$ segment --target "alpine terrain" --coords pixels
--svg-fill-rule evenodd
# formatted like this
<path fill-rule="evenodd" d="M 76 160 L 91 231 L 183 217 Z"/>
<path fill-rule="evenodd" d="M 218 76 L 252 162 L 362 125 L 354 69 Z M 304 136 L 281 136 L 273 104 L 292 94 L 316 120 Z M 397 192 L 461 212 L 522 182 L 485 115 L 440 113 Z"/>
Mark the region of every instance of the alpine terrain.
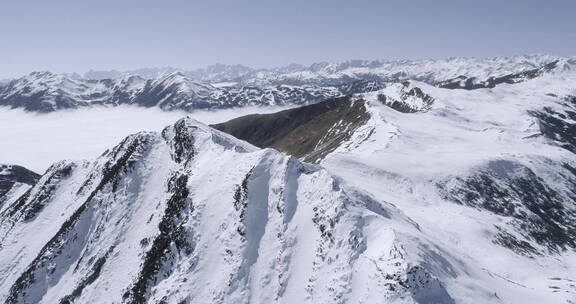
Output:
<path fill-rule="evenodd" d="M 0 106 L 23 109 L 36 112 L 46 112 L 98 105 L 132 105 L 173 110 L 217 109 L 246 106 L 289 105 L 305 105 L 331 98 L 383 89 L 386 84 L 408 80 L 416 80 L 435 86 L 451 89 L 465 89 L 492 88 L 498 85 L 517 83 L 546 74 L 572 71 L 576 65 L 576 58 L 543 55 L 497 57 L 484 59 L 468 58 L 458 58 L 431 60 L 420 60 L 378 61 L 352 60 L 339 63 L 316 63 L 309 66 L 291 65 L 285 67 L 268 69 L 255 69 L 238 65 L 215 65 L 202 69 L 189 71 L 170 68 L 162 69 L 144 69 L 126 72 L 89 71 L 83 75 L 54 74 L 49 72 L 37 72 L 0 84 Z"/>
<path fill-rule="evenodd" d="M 0 166 L 0 303 L 553 303 L 576 303 L 576 62 L 575 58 L 537 55 L 486 59 L 461 59 L 405 61 L 357 61 L 266 69 L 219 65 L 195 71 L 98 72 L 77 76 L 34 73 L 0 87 L 0 104 L 39 113 L 96 105 L 130 104 L 172 110 L 214 109 L 252 105 L 293 105 L 291 109 L 269 114 L 252 114 L 209 126 L 187 116 L 157 132 L 140 132 L 129 136 L 93 160 L 62 160 L 40 175 L 16 165 Z"/>

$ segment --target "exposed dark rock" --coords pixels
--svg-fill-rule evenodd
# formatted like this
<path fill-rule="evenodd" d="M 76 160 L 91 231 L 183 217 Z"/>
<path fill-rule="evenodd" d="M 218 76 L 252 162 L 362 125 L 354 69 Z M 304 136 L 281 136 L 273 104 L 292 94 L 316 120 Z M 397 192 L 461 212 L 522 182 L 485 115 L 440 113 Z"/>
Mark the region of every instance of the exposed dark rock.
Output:
<path fill-rule="evenodd" d="M 342 95 L 346 96 L 350 96 L 354 94 L 370 92 L 379 90 L 385 88 L 386 86 L 385 82 L 378 80 L 370 80 L 366 79 L 364 80 L 360 80 L 342 84 L 338 86 L 338 89 Z"/>
<path fill-rule="evenodd" d="M 347 97 L 343 97 L 329 100 L 315 104 L 287 110 L 271 114 L 259 114 L 244 116 L 221 124 L 213 125 L 213 127 L 261 148 L 271 147 L 304 160 L 314 162 L 319 160 L 332 151 L 349 138 L 356 129 L 366 123 L 370 117 L 365 108 L 363 99 L 354 101 Z"/>
<path fill-rule="evenodd" d="M 404 113 L 414 113 L 419 112 L 426 111 L 430 109 L 435 100 L 433 97 L 423 92 L 420 88 L 416 87 L 409 88 L 410 82 L 406 81 L 401 83 L 403 87 L 399 90 L 399 95 L 395 97 L 388 96 L 384 94 L 379 94 L 377 97 L 380 102 L 385 105 L 397 111 Z M 414 104 L 414 100 L 418 102 Z"/>
<path fill-rule="evenodd" d="M 449 89 L 460 89 L 471 90 L 485 88 L 493 88 L 500 84 L 514 84 L 535 78 L 556 68 L 558 61 L 554 61 L 546 64 L 541 67 L 517 73 L 510 74 L 498 77 L 490 77 L 485 80 L 480 80 L 474 77 L 459 76 L 453 79 L 447 80 L 439 83 L 437 87 Z"/>
<path fill-rule="evenodd" d="M 57 274 L 48 272 L 45 268 L 72 247 L 80 245 L 86 241 L 86 236 L 89 232 L 89 225 L 82 225 L 82 222 L 90 219 L 90 211 L 93 200 L 97 193 L 109 185 L 115 192 L 121 169 L 130 170 L 133 163 L 135 155 L 142 152 L 147 147 L 148 139 L 147 135 L 134 135 L 128 137 L 119 145 L 109 153 L 110 157 L 109 161 L 103 165 L 101 178 L 94 189 L 87 198 L 63 224 L 55 235 L 49 240 L 36 257 L 10 288 L 6 303 L 19 303 L 31 289 L 35 289 L 35 301 L 39 301 L 51 282 L 58 281 L 63 272 L 70 265 L 56 265 Z M 80 256 L 69 256 L 58 261 L 63 264 Z M 80 251 L 74 254 L 79 255 Z"/>
<path fill-rule="evenodd" d="M 245 240 L 246 228 L 246 210 L 248 206 L 248 184 L 250 177 L 252 174 L 252 169 L 245 177 L 240 185 L 237 185 L 234 195 L 234 204 L 235 210 L 239 212 L 239 223 L 237 228 L 237 232 L 239 233 L 243 240 Z"/>
<path fill-rule="evenodd" d="M 46 172 L 43 178 L 38 180 L 35 185 L 34 190 L 30 189 L 7 207 L 0 215 L 0 224 L 4 224 L 11 226 L 20 221 L 27 221 L 32 219 L 43 209 L 45 205 L 53 195 L 59 184 L 69 176 L 73 168 L 71 163 L 63 161 L 52 165 Z M 35 177 L 33 172 L 29 171 L 24 171 L 28 176 L 26 177 L 28 181 L 33 181 Z M 2 201 L 2 197 L 0 195 L 0 205 Z"/>
<path fill-rule="evenodd" d="M 510 223 L 523 238 L 519 239 L 501 228 L 495 242 L 506 246 L 524 255 L 528 252 L 537 253 L 534 249 L 537 244 L 552 252 L 558 252 L 571 248 L 576 248 L 576 211 L 573 206 L 568 205 L 576 195 L 576 188 L 572 189 L 570 193 L 562 193 L 556 190 L 537 175 L 529 168 L 519 163 L 505 160 L 497 160 L 489 163 L 487 167 L 468 177 L 456 177 L 449 181 L 438 184 L 441 194 L 445 199 L 461 204 L 488 211 L 498 215 L 510 218 Z M 569 181 L 574 180 L 576 176 L 566 176 Z"/>
<path fill-rule="evenodd" d="M 83 290 L 89 285 L 93 283 L 100 275 L 102 268 L 106 262 L 107 258 L 114 249 L 114 246 L 107 251 L 105 255 L 96 260 L 92 267 L 91 272 L 85 277 L 83 279 L 76 287 L 71 294 L 66 296 L 61 299 L 60 304 L 71 304 L 81 295 Z"/>
<path fill-rule="evenodd" d="M 533 116 L 538 118 L 540 130 L 544 136 L 556 143 L 561 147 L 570 151 L 576 154 L 576 122 L 576 96 L 566 96 L 560 103 L 564 109 L 545 107 L 540 111 L 534 111 L 528 112 Z"/>
<path fill-rule="evenodd" d="M 153 241 L 151 247 L 147 252 L 139 274 L 137 279 L 132 286 L 123 296 L 126 303 L 147 303 L 147 297 L 150 287 L 155 285 L 160 271 L 171 271 L 170 267 L 166 267 L 162 270 L 163 266 L 168 264 L 171 265 L 177 254 L 181 253 L 186 255 L 191 254 L 194 248 L 187 240 L 187 235 L 182 223 L 186 223 L 188 213 L 194 210 L 185 210 L 190 207 L 188 201 L 189 191 L 187 187 L 188 176 L 183 174 L 175 174 L 168 184 L 169 192 L 173 194 L 169 199 L 163 217 L 158 226 L 160 233 Z M 178 250 L 175 253 L 173 249 Z"/>
<path fill-rule="evenodd" d="M 2 203 L 2 196 L 6 194 L 12 187 L 16 183 L 21 183 L 29 185 L 33 185 L 37 182 L 40 177 L 40 175 L 23 167 L 14 165 L 8 165 L 0 164 L 0 206 Z"/>
<path fill-rule="evenodd" d="M 171 128 L 167 128 L 163 130 L 162 135 L 164 139 L 171 145 L 172 158 L 178 163 L 183 163 L 185 164 L 193 158 L 195 154 L 195 150 L 194 145 L 195 139 L 188 133 L 190 132 L 189 128 L 186 124 L 186 120 L 180 120 Z M 195 126 L 190 128 L 196 128 Z"/>

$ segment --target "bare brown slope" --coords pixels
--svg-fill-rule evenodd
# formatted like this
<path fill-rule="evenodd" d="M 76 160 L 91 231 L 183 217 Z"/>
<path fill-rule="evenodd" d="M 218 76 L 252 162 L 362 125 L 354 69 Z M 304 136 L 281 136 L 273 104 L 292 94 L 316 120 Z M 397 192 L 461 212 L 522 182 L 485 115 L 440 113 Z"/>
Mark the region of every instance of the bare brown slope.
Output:
<path fill-rule="evenodd" d="M 352 101 L 348 96 L 328 100 L 318 103 L 270 114 L 257 114 L 240 117 L 224 123 L 211 126 L 261 148 L 270 147 L 310 162 L 316 162 L 335 149 L 344 141 L 348 139 L 357 128 L 365 123 L 369 118 L 363 100 Z"/>

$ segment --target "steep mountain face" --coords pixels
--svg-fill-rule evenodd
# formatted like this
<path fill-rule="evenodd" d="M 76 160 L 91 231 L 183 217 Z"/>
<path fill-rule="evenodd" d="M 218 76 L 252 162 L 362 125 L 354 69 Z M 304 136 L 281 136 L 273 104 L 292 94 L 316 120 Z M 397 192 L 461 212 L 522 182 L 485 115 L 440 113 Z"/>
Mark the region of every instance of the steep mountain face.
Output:
<path fill-rule="evenodd" d="M 364 125 L 369 118 L 362 100 L 353 101 L 347 97 L 328 100 L 315 104 L 288 110 L 272 114 L 258 114 L 245 116 L 223 123 L 212 126 L 261 148 L 270 147 L 297 157 L 309 162 L 317 162 L 329 153 L 333 151 L 349 139 L 356 129 Z"/>
<path fill-rule="evenodd" d="M 0 88 L 0 106 L 8 106 L 12 108 L 22 108 L 29 111 L 46 112 L 97 105 L 119 105 L 126 104 L 147 107 L 156 107 L 166 110 L 179 110 L 192 111 L 198 109 L 217 109 L 247 106 L 286 105 L 294 104 L 298 105 L 313 103 L 340 96 L 380 89 L 386 86 L 377 81 L 352 80 L 348 83 L 337 86 L 315 86 L 311 85 L 297 86 L 280 85 L 254 86 L 239 85 L 235 86 L 213 86 L 207 83 L 195 81 L 178 72 L 164 75 L 151 79 L 145 79 L 138 76 L 129 76 L 117 79 L 91 80 L 74 80 L 47 72 L 34 73 L 19 79 L 11 81 L 8 85 Z"/>
<path fill-rule="evenodd" d="M 229 65 L 217 64 L 200 69 L 187 71 L 170 68 L 156 69 L 145 69 L 130 71 L 123 73 L 115 71 L 101 72 L 99 77 L 93 77 L 94 71 L 84 74 L 85 78 L 92 79 L 115 78 L 128 75 L 139 75 L 146 78 L 155 78 L 164 73 L 180 72 L 188 77 L 197 81 L 213 83 L 224 82 L 238 82 L 260 86 L 264 84 L 284 85 L 336 85 L 347 83 L 352 79 L 374 80 L 390 82 L 395 82 L 412 79 L 434 85 L 449 81 L 458 81 L 464 79 L 473 79 L 479 82 L 493 78 L 500 78 L 537 70 L 549 67 L 555 71 L 575 70 L 576 58 L 544 55 L 527 55 L 521 56 L 482 58 L 458 58 L 414 60 L 352 60 L 336 63 L 321 62 L 306 66 L 293 64 L 283 67 L 267 69 L 257 69 L 239 65 Z M 106 78 L 100 75 L 108 75 Z"/>
<path fill-rule="evenodd" d="M 5 202 L 10 201 L 15 197 L 17 197 L 37 182 L 40 176 L 34 172 L 20 166 L 12 165 L 0 164 L 0 211 L 4 208 Z"/>
<path fill-rule="evenodd" d="M 300 103 L 304 106 L 268 115 L 250 115 L 209 127 L 186 117 L 160 133 L 146 132 L 130 136 L 93 162 L 57 162 L 40 178 L 8 193 L 0 207 L 0 302 L 15 303 L 399 303 L 573 303 L 576 296 L 576 133 L 576 78 L 570 58 L 539 56 L 489 59 L 404 62 L 353 61 L 341 64 L 318 64 L 308 67 L 293 66 L 283 71 L 261 71 L 250 80 L 253 85 L 207 84 L 176 73 L 153 79 L 136 77 L 89 82 L 119 92 L 129 91 L 129 104 L 145 92 L 136 104 L 167 109 L 259 104 Z M 461 75 L 474 84 L 448 88 L 438 83 Z M 80 92 L 76 85 L 89 83 L 77 80 L 62 86 L 69 92 Z M 382 77 L 396 68 L 404 71 L 393 75 L 394 83 L 382 82 Z M 212 72 L 222 81 L 231 71 L 222 66 Z M 250 71 L 238 67 L 238 78 L 249 77 Z M 337 96 L 319 103 L 321 96 Z"/>
<path fill-rule="evenodd" d="M 403 303 L 454 303 L 452 291 L 447 290 L 443 281 L 467 275 L 462 262 L 431 244 L 417 225 L 392 205 L 343 186 L 322 168 L 304 163 L 271 149 L 261 150 L 186 117 L 159 133 L 145 132 L 130 136 L 93 162 L 60 162 L 51 167 L 34 186 L 0 213 L 0 300 L 9 303 L 257 303 L 283 302 L 338 303 L 362 301 L 371 302 L 385 301 Z M 481 287 L 453 291 L 460 298 L 464 294 L 490 297 L 490 293 Z"/>
<path fill-rule="evenodd" d="M 139 105 L 147 107 L 157 106 L 164 109 L 176 109 L 184 104 L 188 107 L 193 108 L 203 108 L 210 107 L 211 101 L 210 94 L 214 89 L 212 86 L 196 82 L 189 79 L 178 73 L 174 73 L 160 78 L 147 81 L 142 91 L 137 94 L 130 102 Z"/>
<path fill-rule="evenodd" d="M 414 113 L 429 110 L 435 99 L 410 82 L 406 82 L 392 84 L 385 88 L 357 96 L 331 99 L 315 104 L 300 107 L 271 114 L 260 114 L 243 116 L 224 123 L 213 125 L 213 127 L 261 148 L 273 148 L 308 162 L 319 162 L 327 155 L 339 148 L 358 144 L 369 137 L 372 127 L 368 124 L 371 115 L 365 105 L 365 99 L 377 100 L 382 104 L 402 113 Z M 358 135 L 352 140 L 354 134 Z"/>
<path fill-rule="evenodd" d="M 431 96 L 425 93 L 418 87 L 407 81 L 391 85 L 384 89 L 366 94 L 372 95 L 376 95 L 378 100 L 383 104 L 397 111 L 404 113 L 412 113 L 429 110 L 434 102 L 434 98 Z"/>

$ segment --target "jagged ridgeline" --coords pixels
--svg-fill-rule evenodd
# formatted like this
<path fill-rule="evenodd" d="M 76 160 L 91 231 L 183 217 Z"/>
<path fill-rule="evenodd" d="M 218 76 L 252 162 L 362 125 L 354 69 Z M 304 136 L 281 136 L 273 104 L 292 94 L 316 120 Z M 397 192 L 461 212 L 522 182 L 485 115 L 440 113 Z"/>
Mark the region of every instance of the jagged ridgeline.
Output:
<path fill-rule="evenodd" d="M 345 145 L 359 128 L 365 127 L 371 117 L 364 95 L 360 94 L 352 97 L 344 97 L 331 99 L 315 104 L 294 108 L 270 114 L 257 114 L 244 116 L 219 124 L 211 126 L 261 148 L 273 148 L 308 162 L 319 162 L 330 153 Z M 434 98 L 424 92 L 418 87 L 406 81 L 404 82 L 391 84 L 386 87 L 370 93 L 377 96 L 377 102 L 401 113 L 415 113 L 428 111 L 434 102 Z M 367 133 L 366 138 L 371 136 Z"/>
<path fill-rule="evenodd" d="M 452 299 L 439 280 L 448 274 L 428 263 L 422 265 L 417 258 L 433 247 L 423 239 L 416 245 L 418 226 L 389 204 L 377 201 L 365 194 L 348 189 L 320 167 L 303 163 L 294 158 L 270 149 L 260 149 L 186 117 L 158 133 L 148 132 L 131 135 L 93 162 L 63 162 L 53 165 L 30 190 L 7 202 L 0 215 L 0 300 L 9 303 L 252 303 L 289 302 L 338 303 L 362 298 L 371 303 L 385 299 L 439 299 L 443 303 L 452 303 Z M 407 253 L 405 246 L 416 248 Z"/>
<path fill-rule="evenodd" d="M 40 74 L 4 84 L 1 95 L 6 105 L 44 111 L 110 102 L 173 109 L 217 108 L 258 104 L 295 104 L 303 106 L 271 114 L 245 116 L 210 127 L 186 117 L 160 132 L 145 132 L 132 135 L 94 161 L 62 161 L 51 166 L 42 176 L 17 166 L 0 166 L 0 302 L 13 303 L 446 303 L 570 303 L 576 294 L 573 257 L 576 246 L 576 191 L 574 59 L 545 56 L 484 59 L 457 59 L 433 61 L 377 62 L 356 61 L 253 72 L 247 68 L 218 66 L 207 73 L 175 73 L 144 79 L 134 75 L 115 79 L 68 79 L 62 75 Z"/>
<path fill-rule="evenodd" d="M 21 166 L 13 165 L 0 164 L 0 210 L 4 209 L 4 202 L 12 197 L 17 197 L 38 181 L 40 175 Z"/>
<path fill-rule="evenodd" d="M 318 63 L 307 66 L 292 65 L 287 67 L 267 69 L 253 69 L 241 66 L 214 65 L 204 69 L 189 71 L 170 69 L 146 69 L 122 73 L 91 72 L 84 75 L 58 75 L 47 72 L 37 72 L 0 84 L 0 106 L 23 109 L 38 112 L 47 112 L 98 105 L 133 105 L 145 107 L 157 107 L 164 110 L 178 110 L 191 111 L 199 109 L 218 109 L 248 106 L 289 105 L 304 105 L 319 102 L 327 99 L 380 90 L 392 83 L 400 83 L 407 80 L 416 80 L 439 88 L 472 90 L 495 87 L 502 84 L 516 84 L 545 75 L 573 70 L 576 65 L 576 58 L 536 55 L 532 56 L 498 57 L 485 59 L 457 58 L 434 60 L 370 61 L 354 60 L 337 63 Z"/>

